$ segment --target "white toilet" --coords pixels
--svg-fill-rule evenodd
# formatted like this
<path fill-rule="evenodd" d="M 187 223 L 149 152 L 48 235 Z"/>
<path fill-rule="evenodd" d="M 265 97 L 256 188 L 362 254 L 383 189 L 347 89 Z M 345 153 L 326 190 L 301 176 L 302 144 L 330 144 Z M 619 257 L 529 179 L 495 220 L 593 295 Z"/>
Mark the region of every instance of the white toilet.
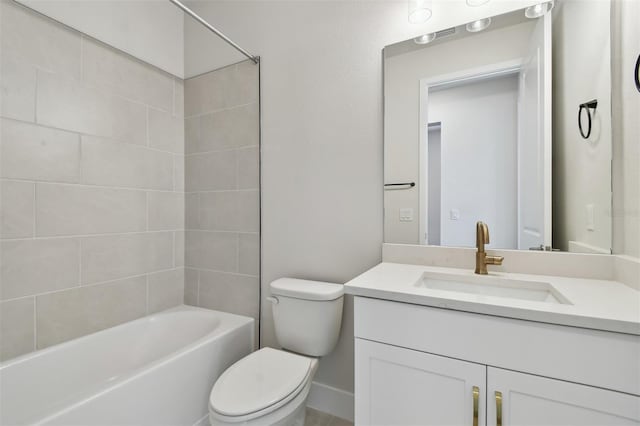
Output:
<path fill-rule="evenodd" d="M 343 285 L 287 278 L 282 278 L 271 283 L 271 298 L 276 337 L 283 350 L 264 348 L 249 355 L 229 367 L 214 384 L 209 401 L 209 419 L 212 426 L 239 425 L 304 426 L 306 400 L 318 365 L 318 357 L 326 355 L 332 351 L 339 337 L 343 305 Z"/>

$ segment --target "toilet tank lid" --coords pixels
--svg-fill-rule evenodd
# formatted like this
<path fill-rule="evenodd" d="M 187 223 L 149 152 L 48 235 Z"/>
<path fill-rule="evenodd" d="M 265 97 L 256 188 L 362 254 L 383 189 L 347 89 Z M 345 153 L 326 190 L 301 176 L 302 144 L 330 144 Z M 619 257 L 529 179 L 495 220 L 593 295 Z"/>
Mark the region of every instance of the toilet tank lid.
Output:
<path fill-rule="evenodd" d="M 340 284 L 307 280 L 288 278 L 281 278 L 272 282 L 270 286 L 272 295 L 296 298 L 305 300 L 326 301 L 338 299 L 344 295 L 344 286 Z"/>

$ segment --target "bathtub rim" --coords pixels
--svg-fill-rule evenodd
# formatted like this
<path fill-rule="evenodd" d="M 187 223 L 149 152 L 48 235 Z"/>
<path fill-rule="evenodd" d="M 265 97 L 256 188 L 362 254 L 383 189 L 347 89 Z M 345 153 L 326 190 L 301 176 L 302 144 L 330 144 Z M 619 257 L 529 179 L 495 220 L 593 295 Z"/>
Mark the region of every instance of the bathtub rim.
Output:
<path fill-rule="evenodd" d="M 131 370 L 114 380 L 106 384 L 102 382 L 87 390 L 87 394 L 68 404 L 60 407 L 31 421 L 35 425 L 47 422 L 116 388 L 124 385 L 148 373 L 156 370 L 169 363 L 177 357 L 197 350 L 217 339 L 226 336 L 240 328 L 250 325 L 250 335 L 252 350 L 255 351 L 255 319 L 251 317 L 187 305 L 180 305 L 148 315 L 79 337 L 10 359 L 0 364 L 0 374 L 9 367 L 26 362 L 34 358 L 45 356 L 47 352 L 59 350 L 79 344 L 78 342 L 85 338 L 103 333 L 112 333 L 132 323 L 147 321 L 151 318 L 172 312 L 189 311 L 196 311 L 223 315 L 238 322 L 232 327 L 226 328 L 221 331 L 218 327 L 208 333 L 184 346 L 153 361 Z"/>

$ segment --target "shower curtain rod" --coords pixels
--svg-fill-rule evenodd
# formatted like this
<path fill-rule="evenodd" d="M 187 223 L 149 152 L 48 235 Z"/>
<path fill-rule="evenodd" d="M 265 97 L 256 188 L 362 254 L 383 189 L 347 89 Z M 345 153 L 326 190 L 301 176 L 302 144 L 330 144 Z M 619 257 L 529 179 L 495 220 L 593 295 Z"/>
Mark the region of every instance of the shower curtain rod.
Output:
<path fill-rule="evenodd" d="M 256 64 L 259 62 L 258 57 L 253 56 L 230 39 L 221 32 L 211 25 L 205 20 L 178 0 L 168 0 L 189 15 L 212 32 L 214 33 L 227 43 L 237 50 Z"/>

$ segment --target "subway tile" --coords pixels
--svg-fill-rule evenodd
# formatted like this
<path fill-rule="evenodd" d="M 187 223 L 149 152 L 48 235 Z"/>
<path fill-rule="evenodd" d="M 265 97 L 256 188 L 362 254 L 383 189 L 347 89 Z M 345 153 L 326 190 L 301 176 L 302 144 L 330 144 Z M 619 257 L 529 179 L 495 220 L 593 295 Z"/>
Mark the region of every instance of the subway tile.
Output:
<path fill-rule="evenodd" d="M 142 276 L 104 284 L 76 288 L 64 291 L 36 296 L 36 315 L 37 349 L 40 349 L 142 317 L 146 314 L 146 277 Z"/>
<path fill-rule="evenodd" d="M 248 148 L 237 150 L 237 180 L 239 189 L 259 189 L 259 177 L 260 169 L 259 164 L 260 156 L 258 147 L 252 147 Z"/>
<path fill-rule="evenodd" d="M 151 274 L 148 277 L 148 298 L 148 313 L 152 313 L 168 309 L 175 306 L 184 304 L 185 284 L 184 280 L 185 272 L 183 268 Z"/>
<path fill-rule="evenodd" d="M 103 91 L 88 87 L 77 81 L 44 72 L 38 71 L 38 85 L 36 106 L 38 123 L 62 129 L 93 135 L 111 138 L 128 143 L 145 145 L 147 138 L 146 107 L 113 95 L 107 91 Z"/>
<path fill-rule="evenodd" d="M 185 140 L 185 153 L 190 154 L 201 152 L 202 150 L 200 146 L 201 117 L 197 117 L 187 118 L 184 120 Z"/>
<path fill-rule="evenodd" d="M 194 306 L 198 306 L 198 290 L 199 286 L 198 282 L 199 278 L 199 271 L 196 269 L 185 268 L 185 292 L 184 296 L 185 304 Z"/>
<path fill-rule="evenodd" d="M 36 67 L 13 59 L 3 52 L 0 56 L 0 92 L 2 95 L 0 98 L 0 116 L 10 118 L 31 122 L 35 120 Z"/>
<path fill-rule="evenodd" d="M 24 298 L 0 303 L 0 361 L 4 361 L 11 358 L 33 351 L 35 338 L 34 333 L 34 318 L 35 302 L 34 298 Z"/>
<path fill-rule="evenodd" d="M 186 229 L 194 230 L 198 229 L 202 229 L 200 219 L 200 193 L 185 193 L 185 225 Z"/>
<path fill-rule="evenodd" d="M 0 49 L 4 55 L 11 55 L 40 68 L 52 72 L 61 73 L 76 78 L 80 77 L 80 59 L 81 53 L 80 42 L 80 34 L 65 27 L 56 22 L 13 2 L 3 1 L 0 6 L 2 10 L 0 18 Z"/>
<path fill-rule="evenodd" d="M 190 192 L 194 191 L 223 190 L 236 189 L 237 185 L 236 168 L 236 151 L 224 151 L 205 154 L 193 155 L 186 156 L 185 167 L 186 190 Z"/>
<path fill-rule="evenodd" d="M 182 155 L 174 155 L 174 165 L 173 169 L 174 183 L 173 190 L 180 192 L 184 192 L 185 188 L 185 157 Z"/>
<path fill-rule="evenodd" d="M 200 274 L 199 297 L 199 306 L 211 309 L 257 318 L 259 309 L 259 283 L 258 278 L 219 272 L 201 270 Z"/>
<path fill-rule="evenodd" d="M 4 300 L 26 296 L 73 287 L 79 285 L 79 264 L 80 260 L 79 251 L 79 240 L 70 238 L 60 239 L 8 240 L 0 241 L 0 248 L 2 260 L 0 267 L 0 298 Z"/>
<path fill-rule="evenodd" d="M 257 103 L 247 105 L 215 112 L 200 117 L 200 130 L 198 143 L 195 148 L 195 152 L 203 152 L 258 145 L 259 137 L 259 121 Z"/>
<path fill-rule="evenodd" d="M 148 118 L 149 146 L 156 149 L 182 154 L 184 153 L 184 140 L 185 136 L 184 129 L 184 119 L 172 115 L 171 113 L 160 110 L 149 108 L 148 113 Z"/>
<path fill-rule="evenodd" d="M 142 233 L 88 237 L 82 239 L 81 268 L 82 283 L 87 284 L 111 280 L 173 268 L 173 232 L 152 232 L 150 233 Z"/>
<path fill-rule="evenodd" d="M 259 196 L 257 191 L 224 191 L 222 192 L 205 192 L 199 194 L 199 201 L 197 206 L 198 212 L 197 221 L 198 229 L 221 231 L 231 231 L 254 232 L 258 231 L 259 225 Z"/>
<path fill-rule="evenodd" d="M 145 147 L 111 141 L 107 139 L 98 138 L 90 136 L 82 136 L 82 182 L 99 185 L 150 189 L 173 190 L 173 154 L 152 150 Z"/>
<path fill-rule="evenodd" d="M 148 216 L 149 230 L 177 230 L 184 229 L 185 223 L 185 202 L 184 193 L 172 192 L 157 192 L 153 191 L 148 193 Z"/>
<path fill-rule="evenodd" d="M 25 238 L 33 236 L 34 220 L 34 200 L 35 186 L 33 183 L 12 181 L 7 181 L 3 180 L 0 184 L 0 238 Z"/>
<path fill-rule="evenodd" d="M 185 263 L 185 231 L 174 231 L 174 267 L 184 267 Z"/>
<path fill-rule="evenodd" d="M 237 271 L 238 238 L 236 233 L 223 232 L 187 231 L 185 237 L 185 263 L 187 267 L 211 269 L 220 271 L 233 272 Z"/>
<path fill-rule="evenodd" d="M 0 156 L 1 162 L 2 177 L 59 182 L 77 182 L 80 174 L 80 137 L 76 134 L 17 121 L 3 119 L 1 125 L 1 152 Z"/>
<path fill-rule="evenodd" d="M 241 191 L 237 192 L 238 198 L 238 230 L 244 232 L 259 232 L 260 220 L 259 191 Z"/>
<path fill-rule="evenodd" d="M 229 79 L 228 72 L 222 74 L 222 70 L 218 70 L 195 77 L 187 79 L 184 83 L 185 99 L 185 116 L 190 117 L 194 115 L 210 112 L 214 110 L 225 108 L 225 102 L 221 95 L 225 85 Z"/>
<path fill-rule="evenodd" d="M 190 116 L 206 113 L 221 109 L 257 102 L 259 82 L 258 67 L 249 60 L 240 64 L 233 65 L 185 80 L 185 115 Z"/>
<path fill-rule="evenodd" d="M 235 65 L 236 69 L 233 75 L 232 82 L 226 89 L 228 91 L 227 100 L 229 106 L 242 105 L 259 101 L 259 67 L 250 60 L 246 60 Z"/>
<path fill-rule="evenodd" d="M 146 196 L 143 191 L 120 189 L 99 188 L 89 186 L 48 184 L 40 183 L 36 185 L 36 236 L 51 236 L 108 233 L 142 231 L 146 229 Z"/>
<path fill-rule="evenodd" d="M 258 233 L 241 233 L 239 236 L 239 272 L 243 274 L 258 276 L 260 268 L 260 238 Z"/>
<path fill-rule="evenodd" d="M 171 112 L 174 106 L 173 77 L 166 73 L 150 65 L 144 63 L 126 54 L 85 36 L 83 40 L 82 51 L 83 81 L 87 84 L 106 88 L 113 93 L 135 101 Z"/>
<path fill-rule="evenodd" d="M 173 101 L 174 99 L 173 112 L 173 116 L 180 118 L 184 118 L 184 80 L 174 77 L 174 94 Z"/>
<path fill-rule="evenodd" d="M 239 210 L 239 191 L 225 191 L 221 192 L 200 193 L 198 207 L 198 229 L 221 231 L 235 231 L 239 229 L 240 217 L 242 213 Z"/>

